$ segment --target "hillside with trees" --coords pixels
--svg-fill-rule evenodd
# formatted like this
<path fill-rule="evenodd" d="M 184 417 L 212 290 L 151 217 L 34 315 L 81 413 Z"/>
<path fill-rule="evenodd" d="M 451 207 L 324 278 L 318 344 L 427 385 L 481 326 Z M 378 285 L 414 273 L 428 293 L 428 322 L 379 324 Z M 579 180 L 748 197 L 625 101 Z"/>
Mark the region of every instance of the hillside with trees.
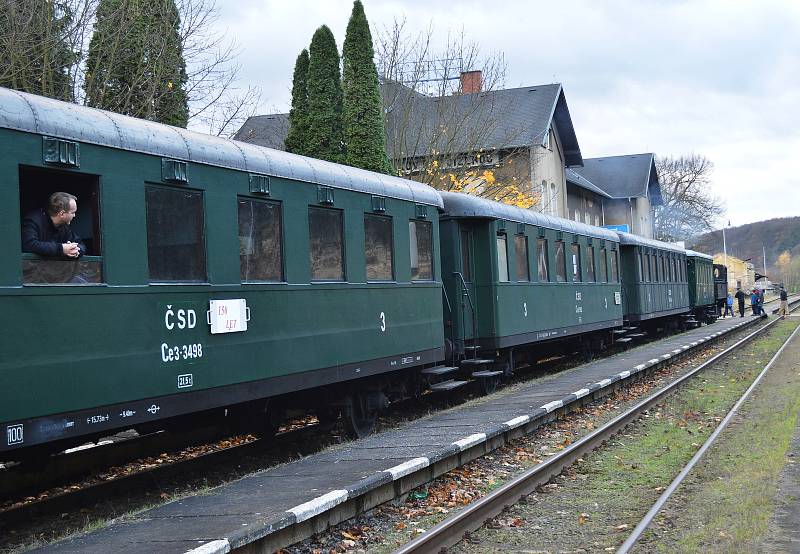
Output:
<path fill-rule="evenodd" d="M 775 282 L 797 283 L 800 279 L 800 217 L 773 219 L 726 229 L 727 253 L 742 259 L 750 259 L 760 273 L 763 265 L 762 247 L 766 249 L 767 267 L 767 276 Z M 700 235 L 686 243 L 689 248 L 712 255 L 723 251 L 722 230 L 719 230 Z"/>

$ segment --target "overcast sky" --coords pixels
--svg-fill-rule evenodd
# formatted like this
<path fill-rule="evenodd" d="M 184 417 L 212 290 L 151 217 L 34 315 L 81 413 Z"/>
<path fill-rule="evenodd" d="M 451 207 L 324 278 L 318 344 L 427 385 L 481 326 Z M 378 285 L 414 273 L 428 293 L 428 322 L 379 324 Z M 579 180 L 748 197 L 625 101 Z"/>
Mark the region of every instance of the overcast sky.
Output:
<path fill-rule="evenodd" d="M 505 88 L 562 82 L 583 157 L 651 152 L 661 155 L 702 154 L 714 162 L 713 189 L 725 201 L 732 226 L 775 217 L 800 215 L 800 174 L 796 160 L 800 157 L 800 0 L 743 2 L 736 0 L 520 1 L 362 0 L 373 32 L 405 17 L 407 29 L 414 31 L 433 25 L 437 34 L 464 31 L 468 39 L 478 42 L 484 54 L 503 53 L 507 66 Z M 255 85 L 263 91 L 260 113 L 288 112 L 293 66 L 298 53 L 308 45 L 315 29 L 325 23 L 332 29 L 340 50 L 352 5 L 351 0 L 219 0 L 220 18 L 217 23 L 240 47 L 240 85 Z"/>

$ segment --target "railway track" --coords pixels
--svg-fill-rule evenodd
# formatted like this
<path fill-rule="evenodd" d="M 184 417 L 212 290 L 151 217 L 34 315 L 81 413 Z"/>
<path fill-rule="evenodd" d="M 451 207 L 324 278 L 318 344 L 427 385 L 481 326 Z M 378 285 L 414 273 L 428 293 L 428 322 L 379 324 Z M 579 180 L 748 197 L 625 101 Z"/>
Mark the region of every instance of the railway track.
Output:
<path fill-rule="evenodd" d="M 538 465 L 521 474 L 494 491 L 466 507 L 452 517 L 446 519 L 403 546 L 395 550 L 393 554 L 410 554 L 439 552 L 458 543 L 468 534 L 480 528 L 486 522 L 551 480 L 579 459 L 597 449 L 646 412 L 659 404 L 683 384 L 739 349 L 775 325 L 780 319 L 774 319 L 710 358 L 690 371 L 560 452 Z M 639 524 L 619 552 L 628 552 L 678 485 L 726 424 L 776 358 L 776 354 L 761 374 L 712 435 L 648 513 Z M 790 311 L 795 311 L 800 304 L 800 299 L 790 300 Z M 785 344 L 799 332 L 795 331 Z"/>

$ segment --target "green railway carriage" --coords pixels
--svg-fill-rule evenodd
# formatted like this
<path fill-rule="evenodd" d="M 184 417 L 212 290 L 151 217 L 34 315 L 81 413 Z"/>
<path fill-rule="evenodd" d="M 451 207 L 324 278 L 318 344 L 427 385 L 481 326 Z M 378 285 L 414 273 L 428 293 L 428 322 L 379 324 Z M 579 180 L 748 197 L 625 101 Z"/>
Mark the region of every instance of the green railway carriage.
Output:
<path fill-rule="evenodd" d="M 232 406 L 246 408 L 248 417 L 264 411 L 262 399 L 329 386 L 314 401 L 348 408 L 357 425 L 383 399 L 384 381 L 408 368 L 420 368 L 444 358 L 438 211 L 442 200 L 432 188 L 408 181 L 0 88 L 0 235 L 0 307 L 5 319 L 0 340 L 0 423 L 6 435 L 0 444 L 0 460 L 45 442 L 60 446 L 127 427 L 144 428 L 166 418 Z M 78 261 L 47 259 L 20 252 L 20 225 L 25 212 L 42 206 L 53 191 L 65 191 L 78 196 L 78 214 L 72 226 L 86 241 L 89 252 Z"/>
<path fill-rule="evenodd" d="M 642 322 L 689 312 L 690 302 L 687 284 L 686 257 L 685 250 L 676 245 L 617 231 L 620 241 L 625 319 L 629 322 Z"/>
<path fill-rule="evenodd" d="M 596 332 L 602 332 L 622 325 L 622 305 L 618 266 L 618 239 L 615 232 L 463 194 L 441 192 L 444 204 L 441 226 L 443 280 L 447 298 L 445 319 L 448 324 L 447 336 L 458 354 L 473 343 L 488 351 L 578 335 L 585 338 Z"/>
<path fill-rule="evenodd" d="M 715 322 L 717 316 L 714 280 L 714 270 L 713 257 L 696 251 L 686 250 L 689 299 L 691 310 L 698 321 L 709 323 Z"/>

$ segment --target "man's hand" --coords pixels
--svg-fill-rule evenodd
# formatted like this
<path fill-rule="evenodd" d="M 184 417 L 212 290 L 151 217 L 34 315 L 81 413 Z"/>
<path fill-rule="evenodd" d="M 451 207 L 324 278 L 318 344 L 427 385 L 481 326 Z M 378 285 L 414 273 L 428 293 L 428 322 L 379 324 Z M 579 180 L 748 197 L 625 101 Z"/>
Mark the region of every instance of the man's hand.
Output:
<path fill-rule="evenodd" d="M 62 244 L 62 250 L 65 256 L 73 258 L 79 257 L 80 253 L 80 249 L 77 243 L 72 242 L 68 241 L 68 242 Z"/>

